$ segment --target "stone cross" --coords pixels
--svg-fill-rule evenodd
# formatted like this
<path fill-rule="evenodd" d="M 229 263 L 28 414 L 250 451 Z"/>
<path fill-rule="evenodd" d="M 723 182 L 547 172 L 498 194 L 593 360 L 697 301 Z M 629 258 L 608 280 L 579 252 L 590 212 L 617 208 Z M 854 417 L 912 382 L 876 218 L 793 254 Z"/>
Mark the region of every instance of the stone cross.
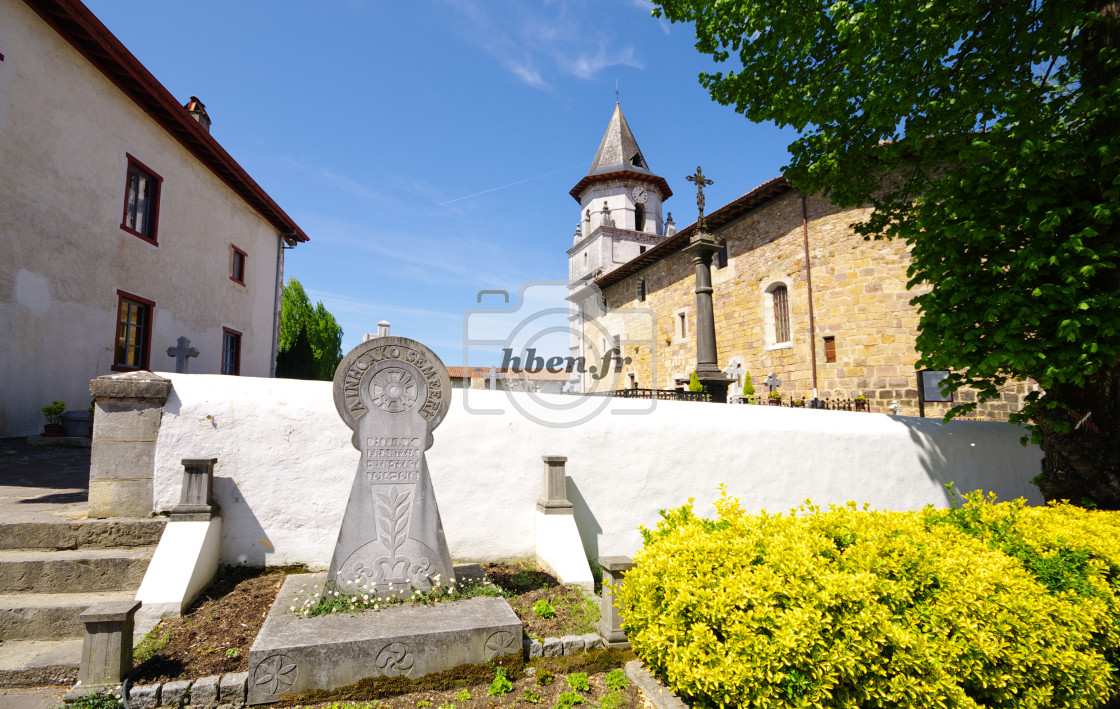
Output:
<path fill-rule="evenodd" d="M 769 387 L 769 391 L 773 392 L 776 387 L 781 387 L 781 380 L 777 377 L 775 373 L 771 372 L 763 382 L 763 383 Z"/>
<path fill-rule="evenodd" d="M 196 357 L 200 354 L 198 349 L 190 346 L 190 340 L 184 336 L 180 336 L 177 340 L 177 346 L 167 348 L 167 355 L 176 359 L 176 373 L 188 373 L 188 358 L 192 357 Z"/>
<path fill-rule="evenodd" d="M 434 443 L 433 432 L 448 412 L 452 388 L 446 367 L 430 349 L 409 338 L 389 336 L 372 338 L 351 350 L 341 361 L 334 378 L 334 400 L 341 418 L 354 431 L 352 442 L 361 455 L 327 577 L 342 591 L 376 594 L 381 597 L 410 594 L 414 588 L 425 592 L 437 586 L 448 587 L 456 581 L 424 452 Z"/>
<path fill-rule="evenodd" d="M 490 390 L 497 390 L 496 374 L 496 370 L 495 366 L 491 365 L 489 369 Z"/>
<path fill-rule="evenodd" d="M 698 166 L 695 174 L 687 176 L 687 180 L 694 183 L 697 188 L 697 196 L 698 216 L 697 225 L 699 230 L 706 229 L 706 223 L 704 217 L 704 209 L 706 202 L 703 191 L 704 187 L 715 183 L 703 175 L 700 165 Z"/>

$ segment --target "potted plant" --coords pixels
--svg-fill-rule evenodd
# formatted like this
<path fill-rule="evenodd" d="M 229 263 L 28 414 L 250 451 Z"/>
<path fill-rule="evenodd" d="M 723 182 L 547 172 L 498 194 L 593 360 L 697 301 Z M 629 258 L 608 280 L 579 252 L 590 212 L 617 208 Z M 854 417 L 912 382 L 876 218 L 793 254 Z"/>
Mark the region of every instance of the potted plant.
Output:
<path fill-rule="evenodd" d="M 869 411 L 869 406 L 867 398 L 865 395 L 860 394 L 854 398 L 855 406 L 855 411 Z"/>
<path fill-rule="evenodd" d="M 78 410 L 66 411 L 62 417 L 62 423 L 65 435 L 69 437 L 87 437 L 91 434 L 92 420 L 92 407 L 86 410 Z"/>
<path fill-rule="evenodd" d="M 47 419 L 42 436 L 49 437 L 60 437 L 64 435 L 64 431 L 62 425 L 62 418 L 65 412 L 65 403 L 61 401 L 54 401 L 40 410 Z"/>
<path fill-rule="evenodd" d="M 703 386 L 699 380 L 697 372 L 693 371 L 691 374 L 688 389 L 691 392 L 699 392 L 703 391 Z"/>
<path fill-rule="evenodd" d="M 774 406 L 781 406 L 781 394 L 775 391 L 771 391 L 768 395 L 768 401 L 769 405 Z"/>

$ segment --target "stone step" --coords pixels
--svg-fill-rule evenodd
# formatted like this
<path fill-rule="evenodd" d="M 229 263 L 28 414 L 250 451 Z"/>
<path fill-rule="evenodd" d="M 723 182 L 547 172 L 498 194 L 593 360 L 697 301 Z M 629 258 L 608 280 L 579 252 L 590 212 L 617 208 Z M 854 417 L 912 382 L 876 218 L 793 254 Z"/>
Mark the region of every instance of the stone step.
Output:
<path fill-rule="evenodd" d="M 83 637 L 84 625 L 77 617 L 95 603 L 131 600 L 135 595 L 134 589 L 83 593 L 34 593 L 0 594 L 0 641 L 19 640 L 51 640 Z"/>
<path fill-rule="evenodd" d="M 49 593 L 104 591 L 138 589 L 154 551 L 154 546 L 128 548 L 48 551 L 35 549 L 0 550 L 0 593 L 19 593 L 29 591 Z"/>
<path fill-rule="evenodd" d="M 73 639 L 46 641 L 32 640 L 6 641 L 0 643 L 0 687 L 59 685 L 73 685 L 77 680 L 82 651 L 83 639 Z"/>
<path fill-rule="evenodd" d="M 80 547 L 101 548 L 147 546 L 157 544 L 167 522 L 166 518 L 135 519 L 130 518 L 117 519 L 61 521 L 57 522 L 23 522 L 0 524 L 0 549 L 75 549 Z"/>

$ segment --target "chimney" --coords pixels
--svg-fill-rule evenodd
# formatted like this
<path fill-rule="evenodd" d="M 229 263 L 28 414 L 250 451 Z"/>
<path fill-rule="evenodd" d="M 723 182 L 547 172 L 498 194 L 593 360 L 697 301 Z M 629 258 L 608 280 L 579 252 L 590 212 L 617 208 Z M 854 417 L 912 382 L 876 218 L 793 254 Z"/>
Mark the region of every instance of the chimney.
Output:
<path fill-rule="evenodd" d="M 390 323 L 383 320 L 378 323 L 378 336 L 389 336 L 390 330 Z"/>
<path fill-rule="evenodd" d="M 665 224 L 665 236 L 672 236 L 676 234 L 676 226 L 672 216 L 671 212 L 668 212 L 668 217 Z"/>
<path fill-rule="evenodd" d="M 184 107 L 193 118 L 208 132 L 210 132 L 211 120 L 206 111 L 205 106 L 196 96 L 191 96 L 189 101 Z"/>

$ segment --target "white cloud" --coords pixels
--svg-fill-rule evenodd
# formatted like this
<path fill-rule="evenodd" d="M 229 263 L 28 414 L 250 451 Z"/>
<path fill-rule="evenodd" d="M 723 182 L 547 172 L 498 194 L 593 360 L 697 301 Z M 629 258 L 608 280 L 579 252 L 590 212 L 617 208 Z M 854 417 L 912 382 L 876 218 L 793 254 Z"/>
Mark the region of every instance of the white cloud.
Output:
<path fill-rule="evenodd" d="M 645 66 L 635 54 L 634 46 L 603 18 L 602 5 L 581 0 L 558 0 L 541 5 L 526 3 L 521 0 L 445 0 L 461 16 L 464 38 L 485 51 L 521 81 L 534 88 L 549 88 L 553 82 L 566 75 L 590 80 L 603 70 L 615 66 L 626 66 L 641 69 Z M 633 7 L 647 14 L 652 7 L 647 0 L 633 2 Z M 633 21 L 642 22 L 643 18 L 635 17 Z"/>

